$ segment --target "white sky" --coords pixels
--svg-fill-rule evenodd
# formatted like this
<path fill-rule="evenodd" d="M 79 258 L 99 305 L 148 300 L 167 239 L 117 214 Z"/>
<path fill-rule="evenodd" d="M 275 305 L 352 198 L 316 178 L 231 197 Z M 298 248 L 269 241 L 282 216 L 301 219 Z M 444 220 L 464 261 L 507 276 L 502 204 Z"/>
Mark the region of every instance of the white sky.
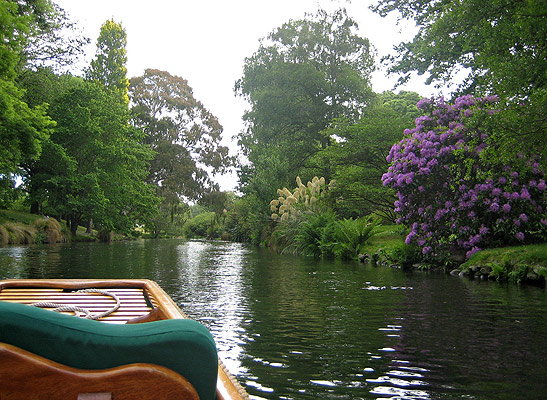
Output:
<path fill-rule="evenodd" d="M 350 3 L 341 0 L 117 0 L 52 0 L 67 12 L 72 20 L 76 21 L 92 42 L 86 52 L 86 61 L 91 60 L 95 53 L 95 45 L 102 24 L 109 19 L 121 23 L 127 33 L 128 77 L 141 76 L 147 68 L 159 69 L 188 80 L 196 98 L 217 117 L 224 128 L 224 143 L 230 146 L 234 155 L 237 150 L 232 139 L 243 127 L 241 118 L 247 103 L 234 96 L 233 88 L 236 80 L 242 77 L 244 59 L 252 55 L 258 48 L 260 39 L 287 21 L 303 18 L 305 13 L 315 13 L 319 6 L 329 11 L 342 7 L 346 8 L 349 16 L 358 22 L 360 35 L 368 38 L 378 52 L 378 58 L 391 52 L 392 47 L 402 40 L 411 38 L 416 29 L 411 23 L 404 27 L 396 26 L 395 15 L 383 18 L 371 12 L 367 7 L 375 0 L 354 0 Z M 375 72 L 372 78 L 373 89 L 377 92 L 391 90 L 396 78 L 387 79 L 383 70 Z M 401 89 L 415 91 L 426 97 L 438 92 L 432 87 L 425 86 L 422 79 L 417 78 Z M 234 174 L 218 178 L 222 190 L 232 190 L 237 183 Z"/>

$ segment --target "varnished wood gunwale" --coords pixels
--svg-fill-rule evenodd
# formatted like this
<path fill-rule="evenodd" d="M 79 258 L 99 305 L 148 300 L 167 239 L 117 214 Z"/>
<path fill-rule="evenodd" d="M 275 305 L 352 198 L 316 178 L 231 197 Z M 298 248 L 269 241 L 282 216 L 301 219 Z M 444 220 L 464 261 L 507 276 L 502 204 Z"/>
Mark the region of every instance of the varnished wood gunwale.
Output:
<path fill-rule="evenodd" d="M 189 400 L 200 400 L 196 390 L 184 377 L 167 368 L 152 364 L 140 363 L 102 370 L 86 370 L 69 367 L 36 355 L 11 345 L 0 343 L 0 375 L 2 379 L 0 390 L 0 398 L 13 400 L 64 399 L 75 399 L 93 395 L 102 394 L 102 398 L 107 398 L 119 400 L 132 400 L 138 398 L 144 400 L 166 399 Z M 26 384 L 20 385 L 23 378 Z"/>
<path fill-rule="evenodd" d="M 155 281 L 143 279 L 105 280 L 83 279 L 20 279 L 0 281 L 0 300 L 2 300 L 2 292 L 8 289 L 15 289 L 32 291 L 38 289 L 76 290 L 90 288 L 110 290 L 141 289 L 147 300 L 153 305 L 154 319 L 183 319 L 188 318 L 177 305 Z M 250 398 L 245 392 L 224 369 L 219 359 L 219 365 L 217 385 L 217 400 L 237 400 Z M 149 307 L 146 312 L 139 312 L 131 318 L 111 320 L 112 323 L 126 323 L 134 318 L 146 320 L 146 314 L 153 309 Z M 103 322 L 109 322 L 107 317 Z M 100 302 L 107 302 L 103 298 Z M 97 299 L 100 296 L 92 296 Z M 36 300 L 43 301 L 48 299 Z"/>

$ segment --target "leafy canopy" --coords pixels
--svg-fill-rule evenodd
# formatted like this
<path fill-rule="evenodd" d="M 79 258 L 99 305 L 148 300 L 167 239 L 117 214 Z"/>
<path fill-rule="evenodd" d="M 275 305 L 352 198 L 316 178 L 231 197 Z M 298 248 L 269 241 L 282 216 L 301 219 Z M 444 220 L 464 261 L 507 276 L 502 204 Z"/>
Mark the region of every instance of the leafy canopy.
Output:
<path fill-rule="evenodd" d="M 147 69 L 144 75 L 131 79 L 130 94 L 132 105 L 132 123 L 145 133 L 144 142 L 152 148 L 156 153 L 149 170 L 147 181 L 155 186 L 165 188 L 178 196 L 197 200 L 203 192 L 216 187 L 207 171 L 214 173 L 222 173 L 231 163 L 227 148 L 220 144 L 222 137 L 222 127 L 216 117 L 207 110 L 202 103 L 195 99 L 191 88 L 186 80 L 163 71 L 151 69 Z"/>
<path fill-rule="evenodd" d="M 346 117 L 352 120 L 358 119 L 363 107 L 371 101 L 372 95 L 369 79 L 373 66 L 372 50 L 368 40 L 357 35 L 357 24 L 349 17 L 343 8 L 331 14 L 320 9 L 315 15 L 308 15 L 303 19 L 287 22 L 263 39 L 258 50 L 245 61 L 243 77 L 235 83 L 235 93 L 248 101 L 251 107 L 245 114 L 246 130 L 239 135 L 239 145 L 249 162 L 241 166 L 240 182 L 244 193 L 253 193 L 265 201 L 273 195 L 277 187 L 287 185 L 306 168 L 309 160 L 319 151 L 331 145 L 332 139 L 323 131 L 334 118 Z"/>
<path fill-rule="evenodd" d="M 16 81 L 19 65 L 29 32 L 29 26 L 31 22 L 31 16 L 18 14 L 18 3 L 9 1 L 0 1 L 0 24 L 2 28 L 0 32 L 0 166 L 0 177 L 16 173 L 20 163 L 34 159 L 40 154 L 42 141 L 46 139 L 53 122 L 46 116 L 45 107 L 40 106 L 33 108 L 29 107 L 23 100 L 24 93 L 19 87 Z"/>
<path fill-rule="evenodd" d="M 127 77 L 127 67 L 126 69 L 127 57 L 126 49 L 127 41 L 127 35 L 122 25 L 111 20 L 107 20 L 102 26 L 97 42 L 97 50 L 96 55 L 86 73 L 87 79 L 97 81 L 103 84 L 109 90 L 117 95 L 126 106 L 129 102 L 128 95 L 129 80 Z"/>
<path fill-rule="evenodd" d="M 401 17 L 415 20 L 419 27 L 419 31 L 412 41 L 402 43 L 396 47 L 396 54 L 388 58 L 391 65 L 390 71 L 402 74 L 400 83 L 408 80 L 412 71 L 428 75 L 428 82 L 446 83 L 455 78 L 462 68 L 469 72 L 460 89 L 468 93 L 487 94 L 495 93 L 504 98 L 524 98 L 538 88 L 545 88 L 547 80 L 547 3 L 543 1 L 481 0 L 380 0 L 372 9 L 384 16 L 393 11 L 398 11 Z"/>
<path fill-rule="evenodd" d="M 386 160 L 392 145 L 403 137 L 403 131 L 411 125 L 419 113 L 416 104 L 421 98 L 416 92 L 402 92 L 397 94 L 390 92 L 385 92 L 376 96 L 376 101 L 365 109 L 359 121 L 352 123 L 345 119 L 337 119 L 325 130 L 331 137 L 336 138 L 330 146 L 316 155 L 312 161 L 318 174 L 326 174 L 326 167 L 330 171 L 329 176 L 336 181 L 330 195 L 337 199 L 333 207 L 339 217 L 360 217 L 375 213 L 391 220 L 396 220 L 392 211 L 393 192 L 381 185 L 381 177 L 389 165 Z"/>
<path fill-rule="evenodd" d="M 51 150 L 51 154 L 45 154 L 33 167 L 35 173 L 31 175 L 31 187 L 35 190 L 31 195 L 47 195 L 41 201 L 45 200 L 50 212 L 64 216 L 69 220 L 73 235 L 79 223 L 92 219 L 97 227 L 106 233 L 113 230 L 120 232 L 127 233 L 134 229 L 136 220 L 145 223 L 155 209 L 156 199 L 144 181 L 147 163 L 151 156 L 150 150 L 140 143 L 140 134 L 128 124 L 129 114 L 127 107 L 120 103 L 119 99 L 96 82 L 82 81 L 59 96 L 52 105 L 50 114 L 57 122 L 57 126 L 48 145 Z M 59 163 L 53 163 L 51 158 L 57 156 Z"/>

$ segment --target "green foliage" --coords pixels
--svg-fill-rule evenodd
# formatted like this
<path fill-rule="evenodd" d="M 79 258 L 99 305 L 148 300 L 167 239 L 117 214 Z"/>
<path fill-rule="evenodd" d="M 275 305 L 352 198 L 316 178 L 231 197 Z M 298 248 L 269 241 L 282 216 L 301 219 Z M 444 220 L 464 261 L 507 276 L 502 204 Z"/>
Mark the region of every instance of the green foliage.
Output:
<path fill-rule="evenodd" d="M 50 109 L 50 114 L 57 122 L 57 126 L 50 139 L 43 143 L 47 150 L 38 161 L 27 164 L 25 181 L 31 202 L 38 205 L 37 211 L 43 210 L 53 215 L 61 215 L 68 220 L 73 236 L 81 222 L 92 219 L 100 231 L 116 230 L 122 233 L 129 233 L 137 223 L 145 223 L 154 213 L 156 199 L 148 186 L 144 183 L 147 161 L 151 156 L 149 149 L 138 142 L 139 134 L 126 123 L 129 117 L 127 107 L 119 102 L 118 98 L 107 92 L 98 83 L 86 82 L 75 78 L 68 90 L 55 98 Z"/>
<path fill-rule="evenodd" d="M 239 136 L 239 143 L 251 166 L 242 168 L 241 185 L 244 193 L 254 193 L 261 198 L 271 198 L 276 188 L 285 186 L 297 175 L 304 171 L 310 158 L 319 151 L 329 146 L 332 141 L 323 131 L 334 118 L 345 117 L 356 120 L 363 106 L 370 102 L 372 95 L 369 83 L 369 75 L 373 68 L 373 58 L 368 40 L 354 34 L 355 22 L 341 9 L 330 15 L 320 9 L 316 15 L 306 15 L 305 19 L 287 22 L 263 39 L 257 52 L 245 60 L 243 77 L 236 83 L 236 93 L 250 103 L 251 109 L 243 116 L 248 128 Z"/>
<path fill-rule="evenodd" d="M 211 178 L 212 174 L 221 173 L 232 163 L 227 147 L 220 145 L 222 128 L 218 120 L 193 95 L 187 81 L 164 71 L 147 69 L 142 77 L 131 78 L 130 95 L 133 106 L 131 122 L 145 133 L 143 140 L 154 152 L 154 157 L 149 165 L 146 181 L 155 188 L 157 195 L 163 198 L 159 215 L 149 229 L 156 232 L 164 230 L 162 223 L 178 215 L 180 220 L 181 199 L 188 200 L 199 200 L 203 195 L 218 190 L 217 186 Z"/>
<path fill-rule="evenodd" d="M 126 48 L 127 44 L 127 35 L 121 23 L 117 23 L 112 20 L 108 20 L 102 25 L 97 42 L 97 53 L 86 73 L 86 78 L 100 83 L 124 104 L 128 106 L 129 100 L 128 94 L 129 80 L 127 77 L 127 70 L 126 66 L 127 60 Z"/>
<path fill-rule="evenodd" d="M 325 252 L 326 247 L 325 238 L 335 220 L 335 215 L 331 212 L 324 212 L 318 213 L 311 211 L 304 211 L 293 217 L 283 221 L 278 224 L 272 236 L 272 246 L 282 253 L 293 254 L 298 254 L 317 257 L 322 256 Z"/>
<path fill-rule="evenodd" d="M 547 59 L 544 55 L 547 41 L 547 25 L 545 21 L 547 13 L 547 4 L 541 1 L 467 0 L 457 2 L 432 0 L 380 0 L 373 9 L 384 15 L 396 10 L 405 18 L 413 18 L 420 28 L 412 41 L 400 44 L 397 48 L 397 54 L 388 59 L 392 62 L 390 72 L 402 73 L 402 81 L 408 80 L 412 71 L 429 75 L 428 81 L 447 82 L 452 78 L 464 67 L 468 69 L 469 75 L 462 85 L 462 89 L 481 94 L 493 93 L 504 94 L 509 98 L 517 96 L 520 100 L 526 97 L 537 88 L 546 86 Z"/>
<path fill-rule="evenodd" d="M 12 210 L 0 210 L 0 223 L 10 222 L 8 221 L 22 223 L 28 225 L 32 225 L 36 220 L 40 218 L 40 217 L 36 215 L 18 211 Z"/>
<path fill-rule="evenodd" d="M 336 242 L 325 244 L 327 248 L 332 248 L 332 253 L 337 257 L 348 260 L 357 258 L 359 254 L 363 253 L 364 246 L 375 233 L 374 229 L 379 225 L 380 221 L 370 216 L 356 219 L 345 219 L 336 221 L 334 225 L 334 231 L 332 235 Z"/>
<path fill-rule="evenodd" d="M 539 277 L 545 278 L 547 274 L 547 243 L 533 244 L 534 245 L 503 247 L 483 250 L 475 254 L 460 267 L 465 269 L 478 268 L 491 268 L 490 277 L 500 281 L 524 282 L 528 279 L 527 275 L 532 272 Z"/>
<path fill-rule="evenodd" d="M 326 131 L 329 136 L 338 139 L 320 153 L 311 161 L 317 165 L 317 170 L 323 172 L 324 166 L 328 166 L 331 176 L 336 182 L 330 194 L 337 200 L 334 206 L 339 217 L 356 218 L 374 213 L 394 221 L 392 206 L 395 199 L 392 191 L 382 185 L 381 178 L 388 166 L 386 158 L 392 145 L 403 137 L 403 131 L 412 125 L 418 111 L 416 104 L 421 98 L 417 93 L 409 92 L 394 93 L 385 92 L 377 96 L 376 103 L 366 108 L 358 122 L 353 123 L 342 119 L 334 121 Z"/>
<path fill-rule="evenodd" d="M 56 70 L 63 70 L 68 68 L 83 54 L 85 45 L 89 43 L 89 39 L 85 37 L 75 23 L 70 20 L 64 10 L 50 0 L 20 0 L 11 2 L 17 4 L 17 15 L 25 20 L 24 34 L 20 37 L 22 41 L 22 52 L 20 62 L 20 67 L 29 70 L 45 67 L 50 67 Z"/>
<path fill-rule="evenodd" d="M 408 81 L 413 72 L 428 75 L 428 82 L 444 85 L 460 81 L 463 72 L 466 76 L 455 95 L 472 94 L 476 96 L 498 94 L 508 110 L 496 116 L 498 126 L 492 136 L 497 146 L 496 157 L 510 158 L 520 151 L 531 156 L 542 154 L 542 169 L 547 169 L 546 158 L 545 133 L 547 129 L 545 110 L 547 106 L 547 58 L 544 53 L 547 46 L 547 2 L 538 0 L 526 1 L 490 0 L 486 2 L 481 0 L 444 1 L 434 0 L 380 0 L 371 8 L 384 16 L 396 10 L 403 18 L 415 19 L 419 29 L 412 41 L 399 44 L 394 55 L 387 58 L 392 73 L 401 74 L 400 83 Z"/>
<path fill-rule="evenodd" d="M 362 253 L 363 247 L 375 233 L 374 230 L 380 222 L 372 217 L 367 217 L 354 220 L 350 219 L 338 220 L 332 211 L 314 212 L 309 210 L 301 212 L 294 216 L 278 223 L 272 235 L 271 246 L 275 248 L 282 253 L 303 255 L 317 257 L 335 257 L 348 260 L 355 259 Z"/>
<path fill-rule="evenodd" d="M 257 212 L 256 203 L 250 195 L 244 197 L 235 199 L 233 203 L 228 208 L 224 222 L 224 229 L 229 235 L 230 240 L 238 242 L 250 242 L 257 245 L 262 243 L 264 226 L 268 226 L 268 221 L 265 225 L 264 221 L 267 220 L 267 214 L 264 219 Z"/>
<path fill-rule="evenodd" d="M 189 216 L 189 206 L 183 202 L 177 197 L 170 192 L 157 187 L 156 192 L 162 200 L 158 207 L 157 212 L 149 220 L 145 227 L 148 232 L 150 232 L 151 236 L 156 238 L 160 236 L 182 236 L 183 234 L 182 229 Z"/>
<path fill-rule="evenodd" d="M 35 159 L 41 152 L 41 141 L 47 138 L 53 122 L 46 116 L 44 107 L 40 106 L 33 108 L 29 107 L 23 100 L 24 94 L 15 81 L 25 44 L 29 34 L 29 26 L 32 22 L 31 16 L 19 13 L 18 3 L 9 1 L 0 1 L 0 24 L 2 28 L 0 32 L 0 91 L 0 177 L 18 172 L 19 163 Z"/>
<path fill-rule="evenodd" d="M 12 174 L 7 174 L 5 175 L 0 175 L 0 209 L 4 208 L 8 208 L 12 207 L 19 202 L 24 198 L 24 193 L 21 187 L 16 186 L 16 176 Z"/>
<path fill-rule="evenodd" d="M 403 268 L 408 268 L 416 264 L 420 264 L 423 260 L 423 256 L 421 250 L 418 246 L 412 244 L 408 245 L 401 240 L 397 245 L 388 249 L 383 252 L 384 257 L 390 262 Z"/>
<path fill-rule="evenodd" d="M 189 219 L 184 225 L 183 230 L 185 237 L 190 238 L 205 238 L 209 237 L 209 234 L 214 233 L 215 227 L 215 212 L 205 212 L 199 214 L 194 217 Z"/>

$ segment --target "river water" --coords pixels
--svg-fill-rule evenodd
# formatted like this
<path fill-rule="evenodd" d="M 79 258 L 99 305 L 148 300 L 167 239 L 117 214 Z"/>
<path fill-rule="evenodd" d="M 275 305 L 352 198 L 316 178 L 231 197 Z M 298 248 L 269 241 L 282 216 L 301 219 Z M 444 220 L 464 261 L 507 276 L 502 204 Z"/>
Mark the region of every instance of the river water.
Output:
<path fill-rule="evenodd" d="M 277 255 L 266 250 L 235 243 L 173 240 L 145 240 L 132 242 L 0 247 L 0 279 L 15 278 L 145 278 L 157 281 L 188 315 L 206 325 L 215 337 L 221 358 L 254 399 L 508 399 L 547 399 L 547 297 L 545 289 L 462 279 L 439 273 L 406 272 L 385 267 Z"/>

